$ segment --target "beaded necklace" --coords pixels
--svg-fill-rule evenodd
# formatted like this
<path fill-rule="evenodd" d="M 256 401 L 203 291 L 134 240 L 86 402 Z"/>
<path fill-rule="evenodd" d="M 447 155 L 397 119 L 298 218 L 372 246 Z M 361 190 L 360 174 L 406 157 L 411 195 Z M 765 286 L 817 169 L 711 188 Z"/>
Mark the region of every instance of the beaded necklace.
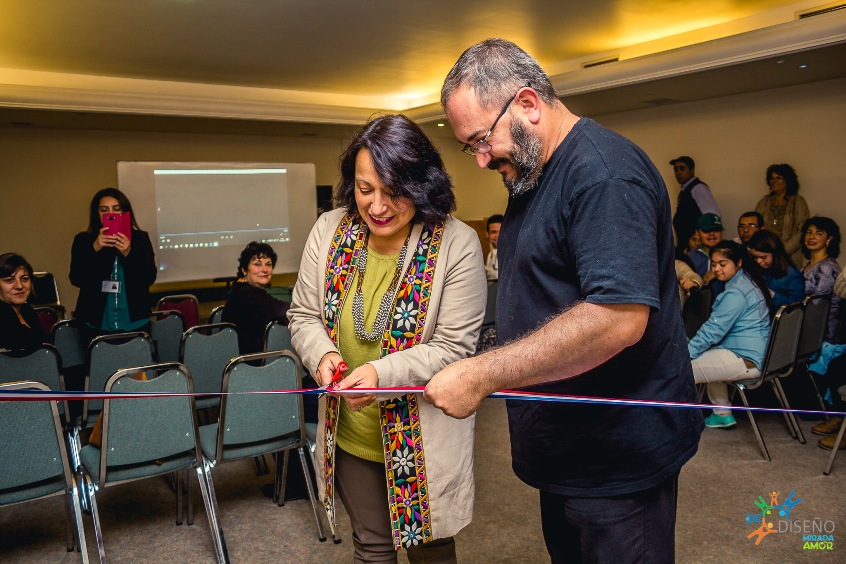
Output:
<path fill-rule="evenodd" d="M 373 324 L 373 330 L 369 332 L 365 329 L 362 286 L 367 264 L 369 233 L 365 239 L 358 261 L 358 274 L 355 294 L 353 300 L 352 311 L 355 335 L 358 339 L 373 342 L 380 340 L 383 336 L 399 285 L 403 266 L 411 233 L 409 233 L 400 252 L 393 278 L 387 290 L 383 296 Z"/>

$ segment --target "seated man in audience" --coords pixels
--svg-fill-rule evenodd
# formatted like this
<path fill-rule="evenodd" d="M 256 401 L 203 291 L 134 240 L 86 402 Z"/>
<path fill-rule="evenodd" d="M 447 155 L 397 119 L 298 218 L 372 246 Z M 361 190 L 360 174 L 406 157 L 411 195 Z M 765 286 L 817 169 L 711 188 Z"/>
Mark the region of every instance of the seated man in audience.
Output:
<path fill-rule="evenodd" d="M 706 213 L 701 215 L 697 222 L 697 234 L 699 238 L 699 247 L 689 252 L 688 255 L 693 265 L 694 271 L 702 277 L 707 284 L 715 276 L 711 270 L 710 251 L 712 247 L 722 240 L 722 233 L 724 230 L 720 217 L 712 213 Z"/>
<path fill-rule="evenodd" d="M 749 240 L 755 232 L 765 228 L 763 216 L 759 212 L 753 211 L 749 211 L 742 214 L 739 219 L 737 227 L 738 237 L 734 238 L 734 241 L 740 244 L 747 245 Z"/>

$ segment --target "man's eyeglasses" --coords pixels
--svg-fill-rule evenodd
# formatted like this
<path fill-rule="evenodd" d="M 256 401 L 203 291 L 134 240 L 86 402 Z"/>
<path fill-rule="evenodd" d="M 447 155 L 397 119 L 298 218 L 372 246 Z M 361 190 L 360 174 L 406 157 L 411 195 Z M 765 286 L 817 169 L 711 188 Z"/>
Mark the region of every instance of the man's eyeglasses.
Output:
<path fill-rule="evenodd" d="M 510 106 L 515 97 L 523 88 L 530 87 L 530 83 L 526 83 L 523 87 L 522 85 L 516 94 L 509 99 L 483 138 L 472 144 L 465 144 L 462 149 L 462 152 L 471 156 L 477 154 L 486 154 L 490 152 L 492 147 L 487 141 L 498 123 Z"/>

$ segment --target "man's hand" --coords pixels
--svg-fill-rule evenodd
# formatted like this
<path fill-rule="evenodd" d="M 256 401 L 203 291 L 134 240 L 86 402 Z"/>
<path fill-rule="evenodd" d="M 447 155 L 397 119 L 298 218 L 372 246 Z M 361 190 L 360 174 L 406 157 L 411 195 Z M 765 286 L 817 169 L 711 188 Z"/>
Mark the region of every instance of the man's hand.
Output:
<path fill-rule="evenodd" d="M 445 414 L 458 419 L 464 419 L 475 413 L 481 403 L 490 393 L 472 380 L 479 380 L 473 377 L 481 369 L 478 362 L 473 358 L 469 358 L 458 361 L 447 366 L 435 375 L 428 383 L 423 394 L 424 400 L 442 410 Z"/>

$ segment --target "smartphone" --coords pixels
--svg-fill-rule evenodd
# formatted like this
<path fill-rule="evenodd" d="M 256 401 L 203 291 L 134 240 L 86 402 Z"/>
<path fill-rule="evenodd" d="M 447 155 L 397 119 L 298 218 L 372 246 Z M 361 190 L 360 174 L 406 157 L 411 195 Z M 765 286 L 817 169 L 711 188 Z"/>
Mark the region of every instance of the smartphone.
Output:
<path fill-rule="evenodd" d="M 131 240 L 131 212 L 119 212 L 117 213 L 108 213 L 103 215 L 102 218 L 103 227 L 108 228 L 105 232 L 106 235 L 115 235 L 118 233 L 123 233 L 127 238 Z"/>

